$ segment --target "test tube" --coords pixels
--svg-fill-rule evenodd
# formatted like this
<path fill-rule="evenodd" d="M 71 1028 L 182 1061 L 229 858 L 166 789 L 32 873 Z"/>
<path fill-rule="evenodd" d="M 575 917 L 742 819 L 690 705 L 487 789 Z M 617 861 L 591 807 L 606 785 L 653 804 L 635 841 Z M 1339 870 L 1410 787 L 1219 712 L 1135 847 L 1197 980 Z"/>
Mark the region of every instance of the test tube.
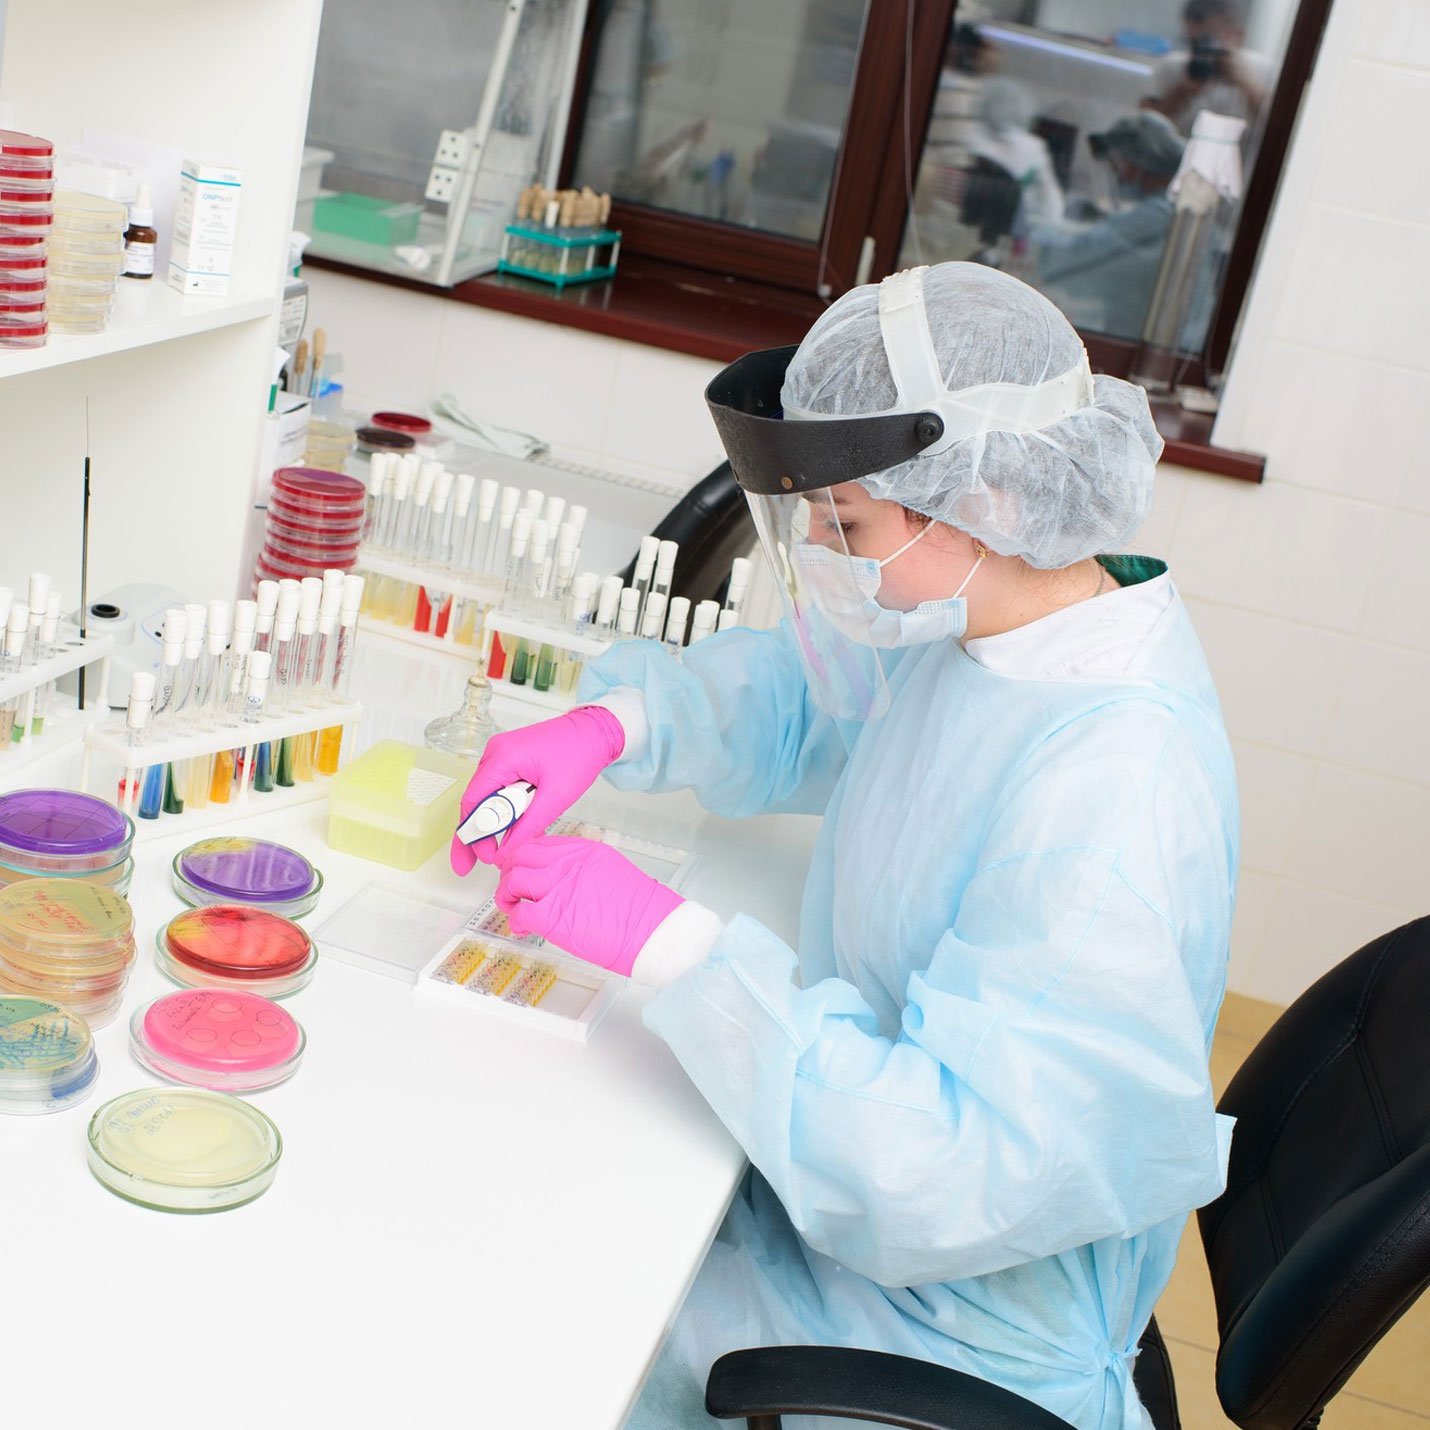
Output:
<path fill-rule="evenodd" d="M 226 687 L 223 696 L 222 725 L 237 726 L 242 720 L 248 661 L 255 645 L 258 614 L 257 601 L 241 600 L 234 605 L 230 655 Z"/>
<path fill-rule="evenodd" d="M 559 496 L 553 495 L 548 497 L 545 504 L 544 517 L 550 529 L 555 533 L 559 530 L 563 522 L 567 504 L 565 499 Z"/>
<path fill-rule="evenodd" d="M 665 645 L 670 652 L 678 658 L 684 645 L 687 623 L 690 611 L 690 601 L 684 597 L 674 597 L 669 602 L 665 633 Z"/>
<path fill-rule="evenodd" d="M 182 673 L 187 632 L 187 613 L 182 607 L 171 607 L 165 611 L 160 669 L 152 722 L 155 731 L 161 738 L 171 733 L 174 727 L 177 696 Z M 167 781 L 168 766 L 161 763 L 145 769 L 139 811 L 140 818 L 156 819 L 161 812 Z"/>
<path fill-rule="evenodd" d="M 420 561 L 425 558 L 430 516 L 430 504 L 438 472 L 442 469 L 441 464 L 433 461 L 425 461 L 420 467 L 412 499 L 408 533 L 401 555 L 409 559 Z"/>
<path fill-rule="evenodd" d="M 60 599 L 56 593 L 51 592 L 36 646 L 36 665 L 46 661 L 53 655 L 58 635 Z M 34 690 L 31 712 L 31 734 L 38 738 L 42 733 L 53 682 L 46 680 Z"/>
<path fill-rule="evenodd" d="M 614 633 L 616 617 L 618 613 L 622 589 L 622 583 L 620 575 L 610 575 L 601 582 L 595 621 L 597 633 L 605 635 Z"/>
<path fill-rule="evenodd" d="M 692 646 L 714 632 L 720 612 L 719 604 L 713 600 L 703 600 L 696 606 L 692 615 L 689 643 Z"/>
<path fill-rule="evenodd" d="M 12 603 L 7 620 L 3 644 L 0 654 L 0 676 L 13 675 L 20 670 L 28 628 L 28 606 Z M 20 696 L 16 695 L 0 703 L 0 748 L 7 748 L 11 745 L 16 716 L 20 703 Z"/>
<path fill-rule="evenodd" d="M 571 623 L 577 635 L 589 635 L 595 620 L 598 579 L 594 573 L 584 572 L 574 578 L 571 593 L 572 600 Z M 568 649 L 563 654 L 557 668 L 557 682 L 562 692 L 574 692 L 585 658 L 584 654 Z"/>
<path fill-rule="evenodd" d="M 265 651 L 269 649 L 280 589 L 278 583 L 272 580 L 262 580 L 258 583 L 255 606 L 255 629 L 254 650 Z"/>
<path fill-rule="evenodd" d="M 476 514 L 463 562 L 465 568 L 473 577 L 487 574 L 487 564 L 493 539 L 493 530 L 500 491 L 500 484 L 494 478 L 482 478 L 477 485 L 475 504 Z"/>
<path fill-rule="evenodd" d="M 127 751 L 125 764 L 119 783 L 117 805 L 126 813 L 133 812 L 139 796 L 140 782 L 140 759 L 136 752 L 144 745 L 155 696 L 157 678 L 149 671 L 135 671 L 131 677 L 126 714 L 125 738 Z"/>
<path fill-rule="evenodd" d="M 638 594 L 637 622 L 639 626 L 643 622 L 646 597 L 651 585 L 660 544 L 659 539 L 653 536 L 642 537 L 635 565 L 633 585 Z"/>
<path fill-rule="evenodd" d="M 539 490 L 533 488 L 527 490 L 524 496 L 521 509 L 529 512 L 534 520 L 541 516 L 545 503 L 545 494 Z"/>
<path fill-rule="evenodd" d="M 445 560 L 449 570 L 464 572 L 466 558 L 476 517 L 473 500 L 476 487 L 476 479 L 469 474 L 461 473 L 455 476 L 453 486 L 451 515 Z"/>
<path fill-rule="evenodd" d="M 672 541 L 660 541 L 658 548 L 651 590 L 665 596 L 669 602 L 675 565 L 679 550 L 678 544 Z"/>
<path fill-rule="evenodd" d="M 635 587 L 624 587 L 619 598 L 617 628 L 620 635 L 634 636 L 636 632 L 642 593 Z"/>
<path fill-rule="evenodd" d="M 373 454 L 370 460 L 367 487 L 367 501 L 362 541 L 364 545 L 375 545 L 386 507 L 386 497 L 392 454 L 380 452 Z"/>
<path fill-rule="evenodd" d="M 734 612 L 737 619 L 742 607 L 750 575 L 751 563 L 748 558 L 734 558 L 727 585 L 727 593 L 724 610 Z M 718 629 L 724 630 L 727 625 L 721 624 Z"/>
<path fill-rule="evenodd" d="M 667 604 L 666 596 L 652 590 L 647 595 L 640 628 L 640 636 L 646 639 L 661 640 Z"/>
<path fill-rule="evenodd" d="M 493 525 L 490 537 L 491 548 L 484 563 L 484 569 L 487 574 L 500 579 L 505 575 L 514 526 L 514 520 L 519 507 L 522 491 L 517 487 L 508 485 L 501 488 L 497 519 Z"/>
<path fill-rule="evenodd" d="M 723 632 L 734 627 L 739 624 L 739 612 L 727 607 L 720 611 L 717 623 L 717 632 Z"/>
<path fill-rule="evenodd" d="M 566 515 L 566 521 L 575 527 L 578 545 L 584 533 L 584 529 L 588 515 L 588 509 L 581 505 L 573 505 L 568 508 Z"/>
<path fill-rule="evenodd" d="M 250 731 L 262 723 L 272 669 L 273 658 L 271 651 L 254 651 L 249 658 L 244 691 L 244 709 L 241 724 Z M 271 745 L 267 742 L 254 743 L 251 732 L 244 749 L 243 766 L 246 780 L 251 776 L 253 786 L 259 793 L 271 792 L 275 786 Z"/>

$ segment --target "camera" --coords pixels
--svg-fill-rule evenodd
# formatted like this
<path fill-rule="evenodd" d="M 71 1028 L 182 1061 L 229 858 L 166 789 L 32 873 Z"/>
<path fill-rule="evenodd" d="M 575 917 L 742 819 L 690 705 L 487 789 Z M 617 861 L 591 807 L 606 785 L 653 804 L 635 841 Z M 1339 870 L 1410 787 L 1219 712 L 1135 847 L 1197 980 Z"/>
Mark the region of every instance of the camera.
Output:
<path fill-rule="evenodd" d="M 1203 83 L 1215 77 L 1222 72 L 1230 51 L 1209 37 L 1198 37 L 1192 41 L 1187 67 L 1188 80 L 1198 83 Z"/>

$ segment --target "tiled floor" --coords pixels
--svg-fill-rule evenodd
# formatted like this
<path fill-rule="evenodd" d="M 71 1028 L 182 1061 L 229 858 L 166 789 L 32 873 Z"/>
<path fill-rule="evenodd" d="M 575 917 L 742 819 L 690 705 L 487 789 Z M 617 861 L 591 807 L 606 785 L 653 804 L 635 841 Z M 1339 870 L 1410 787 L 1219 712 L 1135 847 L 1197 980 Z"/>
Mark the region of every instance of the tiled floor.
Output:
<path fill-rule="evenodd" d="M 1427 1293 L 1391 1331 L 1332 1402 L 1323 1419 L 1322 1430 L 1430 1430 L 1430 1297 Z M 1212 1293 L 1194 1217 L 1189 1223 L 1175 1271 L 1156 1313 L 1173 1361 L 1184 1430 L 1235 1430 L 1220 1410 L 1214 1388 L 1216 1321 Z M 1279 1010 L 1272 1005 L 1231 994 L 1226 998 L 1213 1047 L 1212 1070 L 1218 1096 Z"/>

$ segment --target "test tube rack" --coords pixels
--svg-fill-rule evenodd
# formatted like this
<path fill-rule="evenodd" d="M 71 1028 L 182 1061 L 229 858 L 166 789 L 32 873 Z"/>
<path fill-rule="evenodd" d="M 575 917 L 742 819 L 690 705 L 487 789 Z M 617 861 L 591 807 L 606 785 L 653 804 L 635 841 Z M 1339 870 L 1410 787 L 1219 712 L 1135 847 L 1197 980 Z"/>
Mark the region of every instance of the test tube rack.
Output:
<path fill-rule="evenodd" d="M 362 717 L 361 703 L 353 702 L 300 709 L 262 718 L 256 723 L 196 730 L 147 741 L 139 747 L 128 746 L 124 717 L 90 726 L 85 732 L 79 788 L 88 793 L 98 765 L 117 781 L 122 772 L 136 770 L 139 774 L 156 765 L 173 765 L 231 750 L 242 753 L 242 778 L 236 780 L 231 800 L 187 806 L 181 814 L 161 813 L 157 819 L 135 818 L 138 838 L 143 839 L 224 824 L 244 815 L 267 813 L 326 796 L 330 777 L 313 767 L 310 777 L 265 792 L 253 789 L 256 748 L 291 738 L 340 727 L 343 748 L 351 745 L 352 732 Z M 96 791 L 110 799 L 109 788 Z M 128 805 L 120 805 L 132 815 L 136 812 Z"/>
<path fill-rule="evenodd" d="M 614 639 L 587 633 L 588 628 L 578 631 L 570 626 L 495 607 L 487 613 L 485 625 L 489 636 L 502 637 L 504 647 L 520 641 L 539 650 L 549 646 L 555 654 L 568 653 L 585 659 L 599 656 L 609 648 Z M 513 656 L 509 648 L 500 675 L 491 674 L 494 663 L 489 660 L 488 677 L 496 694 L 524 701 L 552 713 L 560 713 L 575 707 L 579 702 L 574 686 L 568 690 L 560 688 L 554 683 L 547 689 L 539 689 L 535 682 L 535 660 L 530 661 L 534 671 L 523 684 L 512 681 Z"/>
<path fill-rule="evenodd" d="M 484 609 L 499 600 L 502 592 L 502 583 L 499 579 L 460 574 L 452 570 L 404 560 L 364 545 L 353 568 L 368 577 L 368 599 L 373 595 L 373 577 L 384 577 L 437 592 L 456 601 L 476 603 Z M 364 628 L 377 628 L 387 634 L 427 649 L 450 650 L 458 648 L 455 629 L 449 624 L 447 632 L 441 637 L 418 631 L 408 625 L 385 619 L 368 604 L 363 613 Z M 480 628 L 476 636 L 480 644 Z"/>
<path fill-rule="evenodd" d="M 44 685 L 98 663 L 98 675 L 89 683 L 90 707 L 82 711 L 56 692 L 51 696 L 43 733 L 37 737 L 28 730 L 20 742 L 0 751 L 0 786 L 29 764 L 73 741 L 87 726 L 109 712 L 99 703 L 108 687 L 109 661 L 115 648 L 113 636 L 106 633 L 81 636 L 76 625 L 62 623 L 53 655 L 10 675 L 0 676 L 0 704 L 19 697 L 21 714 L 29 711 L 26 697 Z"/>

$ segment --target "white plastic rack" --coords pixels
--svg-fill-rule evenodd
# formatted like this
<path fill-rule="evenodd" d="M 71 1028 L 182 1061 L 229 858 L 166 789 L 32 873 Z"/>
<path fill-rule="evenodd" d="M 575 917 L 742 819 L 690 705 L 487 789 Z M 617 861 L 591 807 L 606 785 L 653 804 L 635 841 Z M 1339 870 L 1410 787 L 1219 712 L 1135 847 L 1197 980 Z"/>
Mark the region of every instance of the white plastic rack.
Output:
<path fill-rule="evenodd" d="M 16 717 L 17 729 L 22 716 L 28 728 L 32 706 L 27 697 L 42 686 L 95 663 L 101 667 L 88 689 L 96 697 L 108 687 L 108 662 L 114 650 L 113 637 L 105 633 L 81 637 L 77 627 L 65 623 L 61 628 L 54 655 L 10 675 L 0 677 L 0 704 L 18 697 L 20 702 Z M 78 710 L 67 697 L 54 692 L 50 698 L 42 735 L 34 736 L 27 727 L 21 740 L 0 752 L 0 784 L 5 784 L 22 769 L 74 740 L 82 730 L 107 713 L 107 708 Z"/>

